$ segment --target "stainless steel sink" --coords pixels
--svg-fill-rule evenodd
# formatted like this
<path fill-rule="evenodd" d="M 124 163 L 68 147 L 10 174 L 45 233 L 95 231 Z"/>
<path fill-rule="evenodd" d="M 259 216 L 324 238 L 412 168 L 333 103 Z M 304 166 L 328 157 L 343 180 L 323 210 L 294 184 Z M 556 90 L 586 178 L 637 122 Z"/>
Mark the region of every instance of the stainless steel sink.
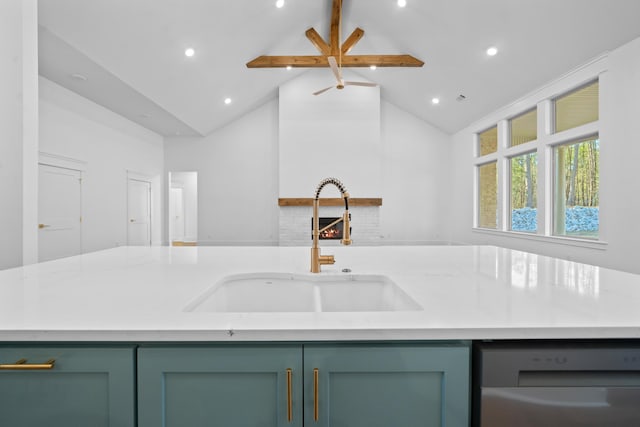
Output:
<path fill-rule="evenodd" d="M 421 310 L 420 305 L 386 276 L 353 274 L 339 275 L 312 275 L 277 273 L 252 273 L 226 277 L 206 291 L 186 307 L 184 311 L 197 312 L 359 312 L 410 311 Z"/>

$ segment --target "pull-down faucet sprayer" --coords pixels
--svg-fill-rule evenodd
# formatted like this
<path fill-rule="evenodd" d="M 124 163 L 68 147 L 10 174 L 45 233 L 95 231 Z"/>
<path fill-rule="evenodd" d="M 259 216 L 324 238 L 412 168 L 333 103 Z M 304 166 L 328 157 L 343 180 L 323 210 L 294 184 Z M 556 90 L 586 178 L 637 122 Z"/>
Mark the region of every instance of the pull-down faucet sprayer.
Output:
<path fill-rule="evenodd" d="M 318 185 L 313 203 L 313 244 L 311 250 L 311 273 L 320 273 L 322 264 L 334 264 L 335 260 L 333 255 L 321 255 L 319 245 L 318 246 L 320 233 L 332 227 L 340 222 L 343 222 L 343 236 L 340 242 L 344 245 L 351 245 L 350 232 L 350 220 L 348 206 L 349 195 L 344 186 L 340 181 L 335 178 L 326 178 Z M 340 191 L 345 204 L 345 210 L 342 217 L 321 229 L 319 227 L 319 197 L 322 190 L 328 184 L 334 184 Z"/>

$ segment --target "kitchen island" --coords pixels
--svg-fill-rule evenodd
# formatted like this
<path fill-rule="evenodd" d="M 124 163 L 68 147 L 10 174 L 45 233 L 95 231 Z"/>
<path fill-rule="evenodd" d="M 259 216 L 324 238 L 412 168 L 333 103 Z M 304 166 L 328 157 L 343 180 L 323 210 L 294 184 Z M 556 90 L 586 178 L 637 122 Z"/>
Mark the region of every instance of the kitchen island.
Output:
<path fill-rule="evenodd" d="M 490 246 L 396 246 L 354 247 L 325 247 L 322 251 L 336 255 L 336 265 L 324 266 L 321 275 L 341 275 L 344 268 L 355 274 L 384 275 L 394 282 L 419 304 L 420 310 L 381 312 L 299 312 L 276 313 L 188 312 L 186 307 L 224 278 L 238 274 L 259 272 L 309 274 L 309 247 L 122 247 L 0 272 L 0 341 L 209 341 L 393 340 L 553 339 L 562 338 L 640 338 L 640 276 L 584 264 Z"/>
<path fill-rule="evenodd" d="M 309 273 L 309 247 L 122 247 L 0 272 L 0 425 L 40 426 L 99 425 L 108 427 L 209 425 L 240 426 L 367 426 L 468 427 L 471 421 L 472 343 L 477 340 L 567 341 L 577 339 L 602 342 L 602 338 L 632 341 L 640 335 L 640 276 L 492 246 L 418 246 L 358 247 L 323 247 L 323 252 L 335 254 L 336 264 L 322 267 L 321 274 Z M 263 277 L 329 278 L 338 280 L 359 275 L 381 278 L 398 286 L 414 303 L 398 309 L 370 311 L 261 311 L 259 300 L 252 311 L 194 310 L 205 296 L 216 297 L 215 291 L 232 278 L 256 273 Z M 640 357 L 633 353 L 632 365 L 640 365 Z M 246 298 L 263 298 L 267 295 L 247 294 Z M 35 408 L 24 402 L 41 402 Z"/>

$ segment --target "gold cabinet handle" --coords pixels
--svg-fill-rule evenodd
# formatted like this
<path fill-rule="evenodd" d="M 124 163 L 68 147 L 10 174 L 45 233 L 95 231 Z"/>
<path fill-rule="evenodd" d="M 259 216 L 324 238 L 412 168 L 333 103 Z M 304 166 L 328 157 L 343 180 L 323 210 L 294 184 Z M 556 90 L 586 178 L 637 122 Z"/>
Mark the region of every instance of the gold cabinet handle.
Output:
<path fill-rule="evenodd" d="M 293 419 L 292 396 L 292 370 L 293 369 L 289 368 L 286 370 L 287 376 L 287 418 L 289 423 L 291 423 Z"/>
<path fill-rule="evenodd" d="M 53 369 L 55 363 L 55 359 L 49 359 L 46 363 L 36 364 L 28 364 L 26 359 L 23 358 L 17 361 L 13 364 L 0 364 L 0 370 L 48 370 Z"/>
<path fill-rule="evenodd" d="M 319 397 L 318 393 L 319 387 L 319 369 L 314 367 L 313 374 L 314 399 L 314 421 L 318 422 L 319 416 Z"/>
<path fill-rule="evenodd" d="M 48 227 L 49 227 L 51 226 L 47 224 L 43 224 L 41 223 L 39 224 L 38 225 L 38 229 L 42 229 Z"/>

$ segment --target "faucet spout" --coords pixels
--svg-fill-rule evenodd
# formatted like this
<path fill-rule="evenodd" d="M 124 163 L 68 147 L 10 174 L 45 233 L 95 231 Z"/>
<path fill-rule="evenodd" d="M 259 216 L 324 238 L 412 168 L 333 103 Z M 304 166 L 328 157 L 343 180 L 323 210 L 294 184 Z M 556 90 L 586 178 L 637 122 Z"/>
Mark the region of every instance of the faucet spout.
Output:
<path fill-rule="evenodd" d="M 322 264 L 334 264 L 335 260 L 333 255 L 321 255 L 319 245 L 319 237 L 322 232 L 340 222 L 343 222 L 343 236 L 341 242 L 344 245 L 350 245 L 352 242 L 350 236 L 350 217 L 348 205 L 349 195 L 345 187 L 340 181 L 335 178 L 326 178 L 320 182 L 316 190 L 315 197 L 313 203 L 313 244 L 311 250 L 311 273 L 320 273 Z M 344 200 L 345 208 L 342 218 L 337 220 L 321 229 L 319 227 L 319 198 L 322 190 L 327 184 L 332 184 L 339 189 Z"/>

